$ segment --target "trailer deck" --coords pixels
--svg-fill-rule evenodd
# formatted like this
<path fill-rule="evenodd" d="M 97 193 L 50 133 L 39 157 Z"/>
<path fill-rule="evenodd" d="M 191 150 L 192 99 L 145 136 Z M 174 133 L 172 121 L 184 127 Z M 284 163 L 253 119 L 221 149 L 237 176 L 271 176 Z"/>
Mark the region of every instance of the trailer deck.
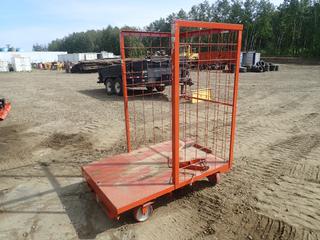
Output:
<path fill-rule="evenodd" d="M 192 184 L 201 174 L 201 178 L 219 172 L 225 172 L 228 168 L 228 163 L 222 159 L 216 158 L 213 154 L 207 153 L 192 144 L 180 141 L 180 148 L 184 151 L 187 147 L 187 156 L 182 160 L 193 160 L 197 155 L 197 158 L 206 158 L 206 162 L 209 168 L 205 171 L 197 171 L 184 168 L 180 168 L 180 185 L 175 189 L 172 179 L 171 156 L 172 146 L 171 141 L 167 141 L 151 146 L 132 151 L 132 152 L 109 157 L 102 160 L 87 165 L 82 168 L 84 176 L 90 188 L 96 193 L 97 201 L 102 203 L 107 214 L 112 218 L 118 217 L 122 213 L 126 211 L 142 205 L 156 198 L 188 184 Z M 199 162 L 193 165 L 199 165 Z M 181 162 L 183 155 L 181 154 Z"/>

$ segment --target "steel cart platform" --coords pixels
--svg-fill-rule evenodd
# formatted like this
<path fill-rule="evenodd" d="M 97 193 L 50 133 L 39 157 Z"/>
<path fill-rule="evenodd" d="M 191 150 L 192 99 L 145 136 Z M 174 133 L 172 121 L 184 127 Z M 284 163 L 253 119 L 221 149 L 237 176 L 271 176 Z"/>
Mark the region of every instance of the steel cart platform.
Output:
<path fill-rule="evenodd" d="M 96 200 L 105 206 L 105 211 L 110 218 L 116 218 L 122 213 L 151 201 L 176 189 L 192 183 L 205 177 L 213 175 L 216 173 L 222 173 L 228 171 L 228 163 L 195 147 L 190 144 L 186 145 L 180 141 L 180 148 L 187 148 L 187 154 L 191 156 L 186 159 L 191 160 L 197 150 L 199 158 L 206 158 L 206 163 L 209 167 L 208 170 L 202 172 L 181 168 L 179 175 L 180 183 L 176 188 L 172 181 L 171 153 L 172 145 L 171 140 L 151 146 L 132 151 L 132 152 L 109 157 L 100 161 L 94 162 L 82 168 L 83 174 L 89 186 L 96 194 Z M 200 166 L 198 162 L 192 166 Z"/>

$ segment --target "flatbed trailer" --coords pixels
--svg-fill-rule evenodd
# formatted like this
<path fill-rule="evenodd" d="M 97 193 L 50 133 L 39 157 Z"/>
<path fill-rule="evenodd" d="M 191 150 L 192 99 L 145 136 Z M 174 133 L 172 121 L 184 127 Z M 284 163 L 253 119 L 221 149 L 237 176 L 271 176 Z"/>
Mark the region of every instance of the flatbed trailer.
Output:
<path fill-rule="evenodd" d="M 106 59 L 90 60 L 78 61 L 80 62 L 74 64 L 70 63 L 65 63 L 66 71 L 66 72 L 77 73 L 91 73 L 98 72 L 99 70 L 111 65 L 116 64 L 120 64 L 120 59 L 118 58 L 109 58 L 111 59 Z"/>
<path fill-rule="evenodd" d="M 122 31 L 120 37 L 120 45 L 122 62 L 123 92 L 127 148 L 128 152 L 110 157 L 94 162 L 82 167 L 82 173 L 89 187 L 93 192 L 97 200 L 110 218 L 119 218 L 122 213 L 132 210 L 137 221 L 146 221 L 153 212 L 152 203 L 159 197 L 200 180 L 207 179 L 214 184 L 219 183 L 221 174 L 229 171 L 232 167 L 235 132 L 240 55 L 241 45 L 242 25 L 176 20 L 171 33 L 128 31 Z M 133 95 L 128 95 L 127 86 L 135 83 L 128 83 L 128 75 L 133 74 L 132 69 L 128 68 L 127 63 L 130 51 L 139 52 L 144 52 L 146 48 L 151 51 L 161 48 L 172 52 L 172 85 L 166 94 L 170 95 L 170 101 L 164 100 L 155 92 L 147 93 L 143 91 Z M 181 79 L 180 66 L 184 64 L 179 56 L 179 52 L 189 45 L 199 46 L 197 52 L 213 50 L 211 46 L 217 46 L 214 51 L 223 51 L 236 52 L 235 56 L 228 60 L 227 65 L 235 64 L 237 70 L 233 73 L 223 71 L 218 68 L 214 70 L 200 71 L 199 66 L 194 74 L 195 85 L 189 87 L 181 94 L 179 90 Z M 132 42 L 151 43 L 157 42 L 158 46 L 148 45 L 128 46 L 125 38 L 135 38 Z M 215 64 L 226 64 L 225 59 L 214 59 Z M 199 44 L 200 38 L 204 44 Z"/>
<path fill-rule="evenodd" d="M 127 87 L 131 89 L 147 89 L 149 92 L 155 89 L 159 92 L 163 92 L 168 85 L 169 87 L 172 83 L 171 57 L 165 56 L 152 56 L 152 57 L 141 59 L 128 58 L 126 61 L 127 77 L 126 75 Z M 122 67 L 121 63 L 114 63 L 114 64 L 107 66 L 103 68 L 98 71 L 98 83 L 104 84 L 106 88 L 107 94 L 111 95 L 114 94 L 121 96 L 123 95 L 122 76 Z M 189 67 L 186 63 L 185 65 L 181 65 L 180 72 L 180 85 L 188 84 L 186 85 L 192 85 L 192 80 L 189 74 Z"/>

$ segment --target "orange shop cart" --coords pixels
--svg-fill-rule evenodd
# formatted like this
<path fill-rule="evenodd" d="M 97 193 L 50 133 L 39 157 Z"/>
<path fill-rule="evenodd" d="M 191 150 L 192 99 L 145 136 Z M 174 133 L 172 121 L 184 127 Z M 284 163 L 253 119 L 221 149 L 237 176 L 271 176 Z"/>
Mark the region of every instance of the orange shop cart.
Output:
<path fill-rule="evenodd" d="M 232 168 L 236 122 L 237 96 L 241 45 L 242 25 L 192 21 L 176 20 L 172 25 L 171 32 L 120 31 L 120 45 L 122 64 L 122 80 L 127 148 L 127 153 L 109 157 L 82 167 L 83 176 L 110 218 L 117 218 L 124 212 L 132 210 L 137 221 L 146 221 L 151 215 L 153 210 L 152 203 L 156 198 L 174 191 L 196 181 L 207 178 L 211 183 L 217 183 L 220 179 L 220 174 L 228 171 Z M 202 54 L 207 56 L 204 61 L 198 56 Z"/>

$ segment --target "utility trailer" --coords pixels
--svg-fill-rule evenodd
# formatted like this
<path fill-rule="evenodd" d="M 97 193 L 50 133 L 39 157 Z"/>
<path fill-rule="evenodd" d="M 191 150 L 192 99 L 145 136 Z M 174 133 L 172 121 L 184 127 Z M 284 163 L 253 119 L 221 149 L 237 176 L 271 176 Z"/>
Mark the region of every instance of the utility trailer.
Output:
<path fill-rule="evenodd" d="M 66 70 L 67 73 L 71 72 L 72 73 L 91 73 L 98 72 L 100 68 L 101 69 L 107 66 L 114 64 L 120 64 L 120 59 L 118 58 L 111 58 L 107 59 L 89 60 L 79 61 L 78 63 L 74 64 L 70 62 L 65 62 L 65 66 Z"/>
<path fill-rule="evenodd" d="M 152 203 L 159 197 L 200 180 L 207 179 L 213 184 L 220 182 L 220 174 L 227 172 L 232 168 L 235 136 L 238 83 L 240 59 L 241 39 L 243 26 L 238 24 L 229 24 L 176 20 L 173 25 L 171 33 L 157 32 L 122 31 L 120 35 L 120 46 L 122 62 L 122 80 L 127 148 L 127 153 L 116 155 L 94 162 L 82 167 L 82 172 L 84 177 L 95 197 L 110 218 L 119 218 L 123 212 L 132 211 L 137 221 L 146 221 L 153 212 Z M 143 91 L 138 91 L 128 95 L 128 88 L 135 86 L 135 82 L 128 77 L 138 73 L 131 67 L 132 62 L 131 56 L 140 53 L 141 59 L 146 51 L 154 52 L 160 49 L 171 53 L 172 84 L 167 85 L 168 89 L 164 93 Z M 200 65 L 190 72 L 194 85 L 185 84 L 185 91 L 179 92 L 181 82 L 185 83 L 180 70 L 189 63 L 180 58 L 180 52 L 186 51 L 188 46 L 194 48 L 199 52 L 204 51 L 237 52 L 228 60 L 216 58 L 206 60 L 208 65 L 215 64 L 217 68 L 200 71 Z M 220 65 L 230 65 L 235 64 L 237 70 L 233 73 L 222 71 Z M 140 76 L 144 74 L 142 69 L 138 72 Z M 161 79 L 164 83 L 171 80 Z"/>
<path fill-rule="evenodd" d="M 126 61 L 127 77 L 126 75 L 127 86 L 130 86 L 130 89 L 147 89 L 149 92 L 155 89 L 159 92 L 163 92 L 167 86 L 171 85 L 172 81 L 171 66 L 171 58 L 167 56 L 153 56 L 143 59 L 129 59 Z M 105 85 L 108 96 L 114 94 L 121 96 L 123 95 L 123 90 L 122 67 L 120 63 L 116 63 L 99 70 L 99 74 L 98 83 L 102 83 Z M 186 64 L 180 67 L 180 73 L 181 78 L 180 85 L 192 85 L 192 81 L 190 77 L 189 70 L 189 66 Z"/>

